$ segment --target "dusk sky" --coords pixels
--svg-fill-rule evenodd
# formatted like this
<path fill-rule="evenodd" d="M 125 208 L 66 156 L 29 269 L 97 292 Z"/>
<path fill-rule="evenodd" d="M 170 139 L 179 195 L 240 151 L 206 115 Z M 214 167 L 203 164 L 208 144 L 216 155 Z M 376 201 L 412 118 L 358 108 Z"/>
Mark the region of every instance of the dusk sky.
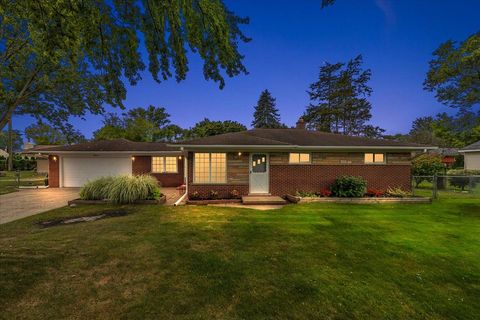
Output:
<path fill-rule="evenodd" d="M 173 79 L 159 84 L 153 81 L 149 73 L 145 71 L 143 80 L 135 87 L 129 87 L 125 105 L 129 108 L 153 105 L 166 107 L 173 123 L 187 128 L 206 117 L 212 120 L 236 120 L 250 127 L 254 107 L 262 90 L 268 89 L 276 99 L 282 121 L 291 127 L 301 115 L 309 102 L 306 91 L 310 83 L 317 79 L 319 68 L 324 62 L 344 62 L 362 53 L 364 60 L 364 67 L 372 70 L 371 86 L 374 90 L 371 99 L 373 117 L 371 123 L 384 128 L 391 134 L 408 131 L 413 120 L 417 117 L 453 110 L 435 101 L 434 94 L 423 90 L 423 83 L 433 51 L 443 42 L 449 39 L 463 40 L 480 29 L 480 1 L 424 0 L 339 0 L 332 6 L 325 9 L 320 8 L 320 0 L 301 0 L 235 1 L 226 1 L 227 6 L 238 15 L 250 17 L 250 24 L 242 28 L 245 34 L 252 38 L 252 42 L 240 45 L 240 52 L 246 56 L 244 62 L 250 74 L 226 79 L 226 87 L 221 91 L 216 83 L 203 80 L 202 63 L 195 55 L 190 60 L 190 70 L 186 81 L 178 83 Z M 86 116 L 86 120 L 72 119 L 72 123 L 89 138 L 101 125 L 102 116 Z M 14 117 L 14 128 L 22 130 L 33 120 L 29 117 Z"/>

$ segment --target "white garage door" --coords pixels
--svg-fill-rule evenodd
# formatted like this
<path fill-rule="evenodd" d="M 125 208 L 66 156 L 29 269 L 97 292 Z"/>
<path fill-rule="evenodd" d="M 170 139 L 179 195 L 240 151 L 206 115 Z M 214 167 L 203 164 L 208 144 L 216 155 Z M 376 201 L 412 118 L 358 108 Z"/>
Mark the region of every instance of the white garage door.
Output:
<path fill-rule="evenodd" d="M 126 174 L 132 174 L 132 169 L 131 156 L 126 157 L 89 157 L 67 157 L 63 158 L 63 187 L 81 187 L 89 180 L 93 180 L 99 177 Z"/>

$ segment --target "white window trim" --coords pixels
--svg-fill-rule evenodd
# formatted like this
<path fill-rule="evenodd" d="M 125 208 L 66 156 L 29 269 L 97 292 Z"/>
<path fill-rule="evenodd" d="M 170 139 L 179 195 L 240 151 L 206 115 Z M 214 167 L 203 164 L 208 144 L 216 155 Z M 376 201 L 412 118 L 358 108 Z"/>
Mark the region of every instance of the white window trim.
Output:
<path fill-rule="evenodd" d="M 193 159 L 193 178 L 192 176 L 193 184 L 204 185 L 222 185 L 227 184 L 228 172 L 227 174 L 228 167 L 227 163 L 228 159 L 228 153 L 222 152 L 198 152 L 199 153 L 206 153 L 210 156 L 208 156 L 209 170 L 209 181 L 205 182 L 200 182 L 196 181 L 195 166 L 196 156 L 197 152 L 196 152 L 194 152 Z M 211 160 L 212 153 L 216 153 L 225 154 L 225 178 L 224 182 L 211 182 L 212 178 L 212 158 Z"/>
<path fill-rule="evenodd" d="M 365 152 L 364 155 L 364 164 L 371 165 L 383 165 L 387 163 L 387 155 L 386 153 L 376 152 Z M 376 162 L 375 159 L 375 155 L 378 154 L 383 154 L 383 161 L 381 162 Z M 373 156 L 373 162 L 369 162 L 365 161 L 365 158 L 366 154 L 372 154 Z"/>
<path fill-rule="evenodd" d="M 312 162 L 312 153 L 308 152 L 289 152 L 288 155 L 288 163 L 294 165 L 311 164 Z M 291 162 L 290 159 L 290 154 L 298 154 L 299 156 L 299 162 Z M 309 156 L 309 161 L 300 161 L 300 154 L 308 154 Z"/>
<path fill-rule="evenodd" d="M 176 156 L 152 156 L 151 159 L 151 173 L 168 174 L 178 174 L 178 160 Z M 176 164 L 176 171 L 166 171 L 166 165 L 167 167 L 166 160 L 167 157 L 171 158 L 175 158 Z M 162 171 L 155 171 L 154 168 L 153 162 L 153 158 L 163 158 L 163 166 Z"/>

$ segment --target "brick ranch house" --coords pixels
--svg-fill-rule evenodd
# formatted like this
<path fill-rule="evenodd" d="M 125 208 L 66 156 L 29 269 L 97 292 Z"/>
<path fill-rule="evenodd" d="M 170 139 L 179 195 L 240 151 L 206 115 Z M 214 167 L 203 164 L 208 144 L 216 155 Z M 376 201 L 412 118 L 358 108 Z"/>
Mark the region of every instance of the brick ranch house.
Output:
<path fill-rule="evenodd" d="M 88 180 L 101 176 L 120 174 L 150 174 L 156 177 L 164 187 L 173 187 L 185 184 L 189 196 L 194 192 L 206 197 L 212 190 L 218 192 L 219 197 L 227 197 L 235 189 L 240 195 L 257 194 L 268 194 L 281 196 L 298 191 L 319 191 L 330 186 L 337 177 L 344 175 L 361 176 L 367 180 L 368 187 L 384 190 L 390 187 L 400 187 L 406 190 L 411 189 L 411 160 L 414 155 L 435 148 L 416 144 L 379 139 L 346 136 L 337 134 L 309 131 L 298 127 L 294 129 L 257 129 L 196 139 L 173 144 L 133 142 L 124 139 L 94 142 L 50 148 L 44 151 L 49 154 L 50 187 L 79 187 Z"/>
<path fill-rule="evenodd" d="M 189 195 L 195 192 L 202 196 L 207 196 L 212 190 L 218 192 L 220 197 L 225 197 L 234 189 L 241 195 L 256 194 L 268 194 L 282 196 L 289 193 L 293 194 L 297 191 L 320 191 L 330 186 L 337 177 L 344 175 L 361 176 L 367 180 L 368 187 L 384 190 L 390 187 L 400 187 L 405 190 L 411 190 L 411 160 L 415 154 L 436 148 L 409 143 L 349 136 L 305 130 L 300 122 L 295 129 L 257 129 L 208 137 L 182 142 L 177 144 L 185 154 L 187 163 L 186 181 Z"/>

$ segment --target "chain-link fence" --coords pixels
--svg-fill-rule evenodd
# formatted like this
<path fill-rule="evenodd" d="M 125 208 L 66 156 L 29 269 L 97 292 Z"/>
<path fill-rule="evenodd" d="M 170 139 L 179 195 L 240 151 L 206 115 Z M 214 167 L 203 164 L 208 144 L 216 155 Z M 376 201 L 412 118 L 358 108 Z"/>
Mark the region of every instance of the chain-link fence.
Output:
<path fill-rule="evenodd" d="M 480 175 L 438 175 L 434 176 L 412 176 L 412 192 L 414 196 L 422 196 L 436 198 L 480 198 Z"/>
<path fill-rule="evenodd" d="M 9 171 L 0 172 L 0 194 L 12 192 L 20 188 L 35 188 L 48 186 L 48 175 L 44 173 L 37 173 L 34 171 L 15 171 L 7 172 Z"/>

